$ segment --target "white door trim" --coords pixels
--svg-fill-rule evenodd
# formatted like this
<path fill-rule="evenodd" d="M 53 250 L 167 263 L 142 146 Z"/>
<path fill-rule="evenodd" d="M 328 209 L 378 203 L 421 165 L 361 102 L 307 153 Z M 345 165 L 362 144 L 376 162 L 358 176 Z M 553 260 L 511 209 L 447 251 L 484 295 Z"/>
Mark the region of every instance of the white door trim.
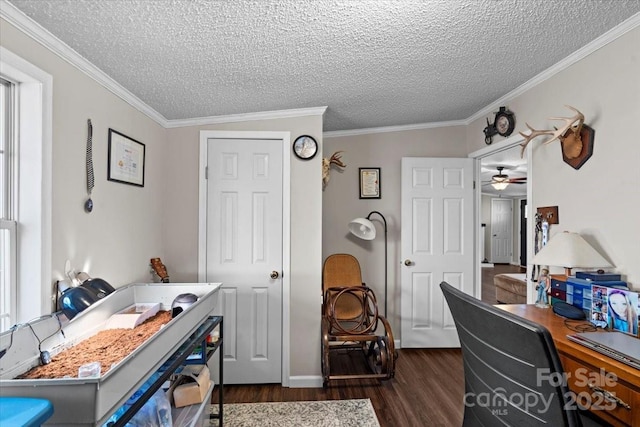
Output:
<path fill-rule="evenodd" d="M 205 169 L 207 158 L 207 140 L 211 138 L 232 139 L 266 139 L 282 141 L 283 174 L 282 179 L 282 197 L 283 209 L 282 213 L 283 225 L 283 239 L 282 243 L 283 259 L 282 290 L 282 386 L 288 387 L 290 375 L 290 264 L 291 257 L 290 248 L 290 162 L 291 158 L 290 141 L 290 132 L 260 131 L 218 131 L 209 130 L 200 132 L 199 171 L 199 192 L 198 253 L 198 279 L 201 283 L 206 280 L 206 194 Z"/>
<path fill-rule="evenodd" d="M 525 140 L 521 135 L 517 134 L 469 154 L 468 157 L 475 159 L 475 216 L 474 227 L 476 231 L 476 253 L 480 254 L 481 211 L 481 159 L 495 153 L 509 149 L 521 144 Z M 531 184 L 533 180 L 532 160 L 532 145 L 528 143 L 524 154 L 527 159 L 527 182 L 526 186 L 527 200 L 527 218 L 533 218 L 532 188 Z M 474 260 L 475 264 L 475 276 L 478 281 L 475 288 L 476 298 L 481 299 L 481 261 L 477 255 Z M 527 278 L 531 272 L 530 261 L 533 256 L 533 248 L 529 243 L 533 237 L 533 232 L 532 227 L 527 227 Z M 527 303 L 531 304 L 535 302 L 535 298 L 531 284 L 528 280 L 527 291 Z"/>

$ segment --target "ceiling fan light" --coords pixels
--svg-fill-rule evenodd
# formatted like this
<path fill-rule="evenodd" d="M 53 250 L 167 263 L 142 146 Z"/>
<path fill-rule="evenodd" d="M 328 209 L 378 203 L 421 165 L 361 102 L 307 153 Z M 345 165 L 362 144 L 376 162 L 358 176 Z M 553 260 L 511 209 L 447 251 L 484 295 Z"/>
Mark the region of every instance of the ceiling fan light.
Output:
<path fill-rule="evenodd" d="M 492 182 L 491 184 L 493 188 L 500 191 L 506 189 L 509 184 L 509 182 L 507 181 L 498 181 L 496 182 Z"/>
<path fill-rule="evenodd" d="M 506 189 L 510 182 L 508 175 L 503 174 L 501 173 L 503 168 L 502 167 L 498 167 L 499 174 L 495 175 L 493 175 L 492 179 L 491 184 L 493 188 L 500 191 Z"/>

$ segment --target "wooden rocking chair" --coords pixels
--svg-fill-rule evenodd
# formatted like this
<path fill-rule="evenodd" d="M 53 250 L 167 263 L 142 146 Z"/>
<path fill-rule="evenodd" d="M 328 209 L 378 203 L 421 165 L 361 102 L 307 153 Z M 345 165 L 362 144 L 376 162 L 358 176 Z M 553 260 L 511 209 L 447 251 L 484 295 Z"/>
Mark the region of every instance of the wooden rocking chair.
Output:
<path fill-rule="evenodd" d="M 385 317 L 379 314 L 374 292 L 362 282 L 360 266 L 356 258 L 347 254 L 334 254 L 326 258 L 323 268 L 322 344 L 322 371 L 324 388 L 332 380 L 375 378 L 388 380 L 394 376 L 396 355 L 391 327 Z M 338 350 L 361 351 L 371 373 L 363 374 L 332 374 L 330 366 L 330 353 Z M 381 323 L 383 331 L 375 333 Z"/>

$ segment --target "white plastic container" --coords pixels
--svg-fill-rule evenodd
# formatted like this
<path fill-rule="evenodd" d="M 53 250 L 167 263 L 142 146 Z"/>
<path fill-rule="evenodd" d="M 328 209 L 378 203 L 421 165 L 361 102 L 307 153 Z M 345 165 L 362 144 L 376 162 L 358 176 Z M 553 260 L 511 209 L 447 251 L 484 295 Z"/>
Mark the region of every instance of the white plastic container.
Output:
<path fill-rule="evenodd" d="M 12 379 L 38 365 L 39 355 L 38 346 L 29 327 L 21 327 L 14 332 L 13 343 L 5 356 L 0 361 L 0 396 L 33 397 L 48 399 L 54 405 L 54 414 L 47 422 L 46 426 L 88 426 L 101 425 L 164 363 L 213 311 L 217 303 L 219 283 L 154 283 L 150 284 L 133 284 L 122 287 L 89 307 L 63 327 L 65 335 L 57 334 L 45 342 L 41 349 L 47 350 L 53 355 L 80 342 L 102 330 L 110 316 L 136 303 L 160 302 L 161 310 L 170 310 L 173 299 L 181 293 L 193 293 L 199 297 L 198 301 L 166 325 L 139 347 L 99 378 L 25 379 Z M 34 322 L 32 326 L 39 337 L 46 337 L 58 329 L 58 320 L 52 316 Z M 11 337 L 8 332 L 0 336 L 0 348 L 8 348 Z"/>

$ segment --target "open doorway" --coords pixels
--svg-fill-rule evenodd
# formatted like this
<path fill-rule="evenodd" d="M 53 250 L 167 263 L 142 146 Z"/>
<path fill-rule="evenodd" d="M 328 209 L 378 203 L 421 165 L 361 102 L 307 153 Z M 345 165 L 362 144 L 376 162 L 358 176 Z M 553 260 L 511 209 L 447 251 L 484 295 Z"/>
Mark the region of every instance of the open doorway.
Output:
<path fill-rule="evenodd" d="M 477 203 L 478 243 L 485 245 L 478 251 L 485 254 L 486 263 L 479 263 L 478 274 L 481 289 L 477 297 L 488 303 L 497 304 L 494 280 L 495 274 L 526 274 L 527 250 L 527 237 L 530 232 L 527 222 L 528 214 L 527 200 L 531 193 L 528 156 L 521 157 L 521 137 L 517 135 L 471 154 L 476 160 L 477 181 L 481 182 L 477 187 Z M 506 221 L 513 227 L 508 231 L 512 238 L 507 247 L 503 247 L 497 252 L 492 245 L 496 244 L 507 245 L 504 241 L 493 239 L 496 233 L 492 231 L 492 201 L 503 199 L 504 203 L 496 203 L 497 206 L 512 206 L 510 221 Z M 528 302 L 530 290 L 525 297 Z M 479 225 L 486 224 L 485 228 Z"/>

